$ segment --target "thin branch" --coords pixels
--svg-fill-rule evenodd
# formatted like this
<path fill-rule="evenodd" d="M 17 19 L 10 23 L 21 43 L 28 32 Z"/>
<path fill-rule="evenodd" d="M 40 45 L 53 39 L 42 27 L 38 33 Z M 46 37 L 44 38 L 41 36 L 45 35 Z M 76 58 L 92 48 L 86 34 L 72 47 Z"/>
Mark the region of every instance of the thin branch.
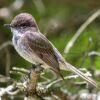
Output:
<path fill-rule="evenodd" d="M 48 88 L 49 88 L 53 85 L 62 81 L 64 79 L 61 78 L 59 79 L 58 79 L 52 82 L 45 87 Z M 70 79 L 74 78 L 75 79 L 79 77 L 78 75 L 73 75 L 71 76 L 67 76 L 63 78 L 66 79 Z M 92 75 L 88 72 L 84 74 L 87 76 L 91 76 Z"/>
<path fill-rule="evenodd" d="M 72 47 L 76 41 L 77 39 L 87 27 L 87 26 L 93 22 L 100 14 L 100 9 L 98 10 L 94 13 L 93 12 L 92 16 L 89 17 L 81 26 L 74 35 L 71 39 L 66 45 L 65 49 L 64 50 L 64 54 L 66 54 L 67 55 L 69 51 Z"/>
<path fill-rule="evenodd" d="M 28 74 L 29 72 L 30 71 L 24 68 L 13 67 L 13 69 L 12 67 L 13 71 L 15 71 Z"/>
<path fill-rule="evenodd" d="M 14 84 L 8 86 L 5 88 L 0 88 L 0 98 L 4 95 L 6 94 L 11 95 L 16 95 L 20 92 L 22 91 L 26 91 L 26 95 L 27 94 L 26 96 L 32 96 L 33 97 L 34 95 L 38 97 L 38 94 L 41 98 L 41 95 L 44 99 L 46 97 L 43 97 L 43 94 L 45 94 L 53 92 L 54 87 L 53 89 L 52 86 L 59 82 L 63 81 L 62 79 L 58 79 L 54 81 L 49 81 L 51 82 L 47 85 L 48 84 L 42 84 L 42 82 L 37 83 L 38 79 L 41 75 L 40 76 L 40 71 L 41 71 L 43 70 L 39 68 L 41 67 L 37 67 L 35 67 L 39 69 L 37 69 L 33 68 L 30 73 L 30 76 L 26 79 L 28 80 L 24 80 L 23 82 L 12 83 Z M 26 74 L 30 72 L 28 70 L 14 67 L 13 70 L 19 72 L 26 73 Z M 70 79 L 75 78 L 73 79 L 80 77 L 77 75 L 73 75 L 71 76 L 67 76 L 63 78 L 66 79 Z M 92 75 L 88 72 L 84 74 L 87 76 L 91 76 Z M 57 88 L 59 87 L 55 87 L 55 89 Z M 53 96 L 56 98 L 54 95 Z M 27 97 L 25 98 L 28 99 Z"/>
<path fill-rule="evenodd" d="M 5 42 L 1 45 L 0 46 L 0 50 L 1 50 L 10 45 L 12 45 L 12 42 L 11 41 L 7 41 Z"/>
<path fill-rule="evenodd" d="M 100 52 L 92 51 L 93 52 L 89 52 L 88 55 L 89 56 L 95 56 L 93 55 L 97 56 L 100 56 Z"/>
<path fill-rule="evenodd" d="M 11 81 L 11 78 L 9 77 L 5 77 L 7 76 L 0 75 L 0 83 L 7 83 Z"/>

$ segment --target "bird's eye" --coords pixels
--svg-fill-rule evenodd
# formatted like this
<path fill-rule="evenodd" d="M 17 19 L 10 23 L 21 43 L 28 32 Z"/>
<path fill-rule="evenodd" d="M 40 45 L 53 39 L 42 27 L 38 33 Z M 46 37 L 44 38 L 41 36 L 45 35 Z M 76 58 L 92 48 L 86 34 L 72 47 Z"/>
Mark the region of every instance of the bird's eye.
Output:
<path fill-rule="evenodd" d="M 22 23 L 24 24 L 19 25 L 23 27 L 30 26 L 30 24 L 28 23 Z"/>
<path fill-rule="evenodd" d="M 28 25 L 24 24 L 21 24 L 20 26 L 24 26 L 23 27 Z"/>

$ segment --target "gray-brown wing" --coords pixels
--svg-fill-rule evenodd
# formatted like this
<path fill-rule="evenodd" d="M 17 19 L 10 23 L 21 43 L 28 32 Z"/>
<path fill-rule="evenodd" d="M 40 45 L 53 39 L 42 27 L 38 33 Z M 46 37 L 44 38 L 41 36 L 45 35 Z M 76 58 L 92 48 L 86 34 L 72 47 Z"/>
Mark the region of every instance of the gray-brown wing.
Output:
<path fill-rule="evenodd" d="M 24 40 L 32 51 L 36 53 L 36 55 L 44 61 L 47 65 L 51 66 L 51 69 L 55 71 L 56 73 L 60 74 L 60 72 L 58 60 L 56 56 L 52 46 L 46 37 L 44 36 L 40 33 L 33 32 L 31 33 L 29 32 L 24 34 L 26 35 L 23 37 Z"/>

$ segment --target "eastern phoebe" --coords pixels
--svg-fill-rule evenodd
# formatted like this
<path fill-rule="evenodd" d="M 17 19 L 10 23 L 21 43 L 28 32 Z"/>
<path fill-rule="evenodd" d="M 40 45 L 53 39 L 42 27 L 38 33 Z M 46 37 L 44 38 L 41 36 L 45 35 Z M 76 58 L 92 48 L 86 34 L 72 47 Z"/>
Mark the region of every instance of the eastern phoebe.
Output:
<path fill-rule="evenodd" d="M 49 68 L 55 72 L 59 75 L 62 76 L 60 72 L 60 69 L 69 70 L 78 75 L 83 79 L 90 83 L 92 85 L 96 87 L 97 87 L 97 83 L 92 79 L 91 78 L 86 76 L 79 70 L 70 64 L 65 61 L 65 60 L 59 52 L 53 45 L 40 31 L 37 25 L 35 20 L 32 16 L 31 14 L 25 13 L 20 13 L 22 14 L 18 14 L 12 21 L 11 24 L 5 24 L 5 26 L 11 28 L 13 35 L 12 41 L 14 46 L 16 50 L 19 54 L 21 56 L 26 60 L 33 64 L 41 64 L 42 67 L 46 69 L 47 68 Z"/>

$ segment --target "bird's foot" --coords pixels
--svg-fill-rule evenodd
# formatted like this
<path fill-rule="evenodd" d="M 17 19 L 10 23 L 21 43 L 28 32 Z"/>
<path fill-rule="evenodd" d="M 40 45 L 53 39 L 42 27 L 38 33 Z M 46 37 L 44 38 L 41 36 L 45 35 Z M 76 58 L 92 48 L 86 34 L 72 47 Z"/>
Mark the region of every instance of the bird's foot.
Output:
<path fill-rule="evenodd" d="M 44 69 L 44 68 L 40 66 L 43 64 L 36 64 L 38 65 L 32 64 L 32 70 L 36 71 L 34 72 L 38 72 L 38 73 L 43 71 Z"/>

